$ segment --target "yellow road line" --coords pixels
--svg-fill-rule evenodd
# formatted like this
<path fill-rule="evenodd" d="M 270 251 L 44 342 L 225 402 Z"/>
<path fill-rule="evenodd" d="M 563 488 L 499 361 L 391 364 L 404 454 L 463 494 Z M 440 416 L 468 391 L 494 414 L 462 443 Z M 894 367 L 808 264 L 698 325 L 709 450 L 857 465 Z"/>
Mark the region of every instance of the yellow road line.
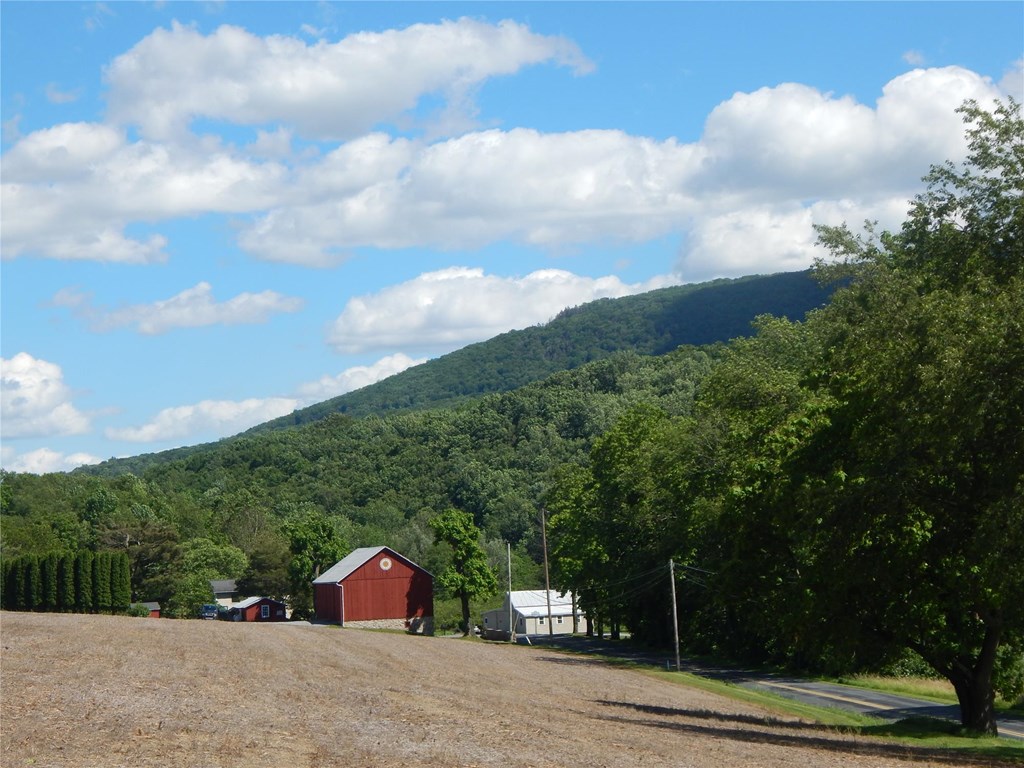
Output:
<path fill-rule="evenodd" d="M 891 709 L 892 707 L 888 705 L 881 705 L 877 703 L 816 690 L 812 690 L 775 682 L 764 682 L 763 684 L 773 687 L 785 689 L 810 696 L 826 698 L 876 709 Z"/>

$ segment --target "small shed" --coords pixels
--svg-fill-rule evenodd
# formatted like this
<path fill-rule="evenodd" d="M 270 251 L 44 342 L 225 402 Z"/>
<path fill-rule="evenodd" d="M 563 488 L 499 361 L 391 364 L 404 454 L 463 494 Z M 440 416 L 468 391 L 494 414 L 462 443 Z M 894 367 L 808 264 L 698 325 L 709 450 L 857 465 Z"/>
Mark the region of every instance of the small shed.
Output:
<path fill-rule="evenodd" d="M 142 602 L 138 603 L 131 603 L 132 608 L 139 607 L 143 607 L 149 611 L 149 618 L 161 618 L 161 607 L 159 602 Z"/>
<path fill-rule="evenodd" d="M 286 607 L 285 603 L 266 597 L 256 597 L 248 598 L 232 605 L 230 612 L 235 621 L 267 622 L 282 621 L 287 621 Z"/>
<path fill-rule="evenodd" d="M 574 612 L 576 621 L 576 631 L 585 632 L 587 627 L 585 618 L 576 605 L 571 591 L 561 595 L 554 590 L 527 590 L 506 593 L 502 608 L 486 612 L 483 616 L 484 623 L 483 634 L 489 639 L 508 639 L 510 613 L 515 633 L 521 635 L 572 634 L 574 630 Z M 548 622 L 550 598 L 550 630 Z"/>
<path fill-rule="evenodd" d="M 413 633 L 433 634 L 433 578 L 431 574 L 401 554 L 385 546 L 356 549 L 313 581 L 315 618 L 320 621 L 333 622 L 349 627 L 400 629 Z"/>

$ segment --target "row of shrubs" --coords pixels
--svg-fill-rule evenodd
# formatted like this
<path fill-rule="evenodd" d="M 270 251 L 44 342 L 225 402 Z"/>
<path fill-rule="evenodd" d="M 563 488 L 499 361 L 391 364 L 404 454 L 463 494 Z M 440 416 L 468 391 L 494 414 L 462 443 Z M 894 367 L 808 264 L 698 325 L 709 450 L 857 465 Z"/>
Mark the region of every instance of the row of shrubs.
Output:
<path fill-rule="evenodd" d="M 6 610 L 27 611 L 125 613 L 129 611 L 131 600 L 131 577 L 129 556 L 122 552 L 81 550 L 75 553 L 56 553 L 41 557 L 30 555 L 4 560 L 1 567 L 0 607 Z"/>

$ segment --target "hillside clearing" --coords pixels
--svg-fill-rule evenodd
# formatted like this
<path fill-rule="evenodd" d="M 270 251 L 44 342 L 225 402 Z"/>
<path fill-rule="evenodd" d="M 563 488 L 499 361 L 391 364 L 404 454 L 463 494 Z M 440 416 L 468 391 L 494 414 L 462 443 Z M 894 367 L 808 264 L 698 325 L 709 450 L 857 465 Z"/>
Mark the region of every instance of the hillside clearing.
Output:
<path fill-rule="evenodd" d="M 652 678 L 596 660 L 563 655 L 547 649 L 292 624 L 264 625 L 75 615 L 3 613 L 0 617 L 0 761 L 5 766 L 379 766 L 399 764 L 427 766 L 694 766 L 949 766 L 949 757 L 838 734 L 816 725 L 771 715 L 754 706 Z"/>

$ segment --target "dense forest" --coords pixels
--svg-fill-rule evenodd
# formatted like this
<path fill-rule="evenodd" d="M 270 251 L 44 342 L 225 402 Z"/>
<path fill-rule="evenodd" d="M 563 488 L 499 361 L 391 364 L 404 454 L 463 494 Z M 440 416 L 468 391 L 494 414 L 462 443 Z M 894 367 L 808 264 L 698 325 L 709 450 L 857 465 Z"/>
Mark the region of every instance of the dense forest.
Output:
<path fill-rule="evenodd" d="M 680 641 L 692 651 L 822 671 L 869 669 L 898 661 L 925 665 L 954 684 L 967 728 L 993 732 L 995 693 L 1013 699 L 1024 689 L 1024 211 L 1024 123 L 1013 101 L 988 113 L 971 102 L 961 107 L 971 152 L 964 165 L 935 165 L 898 233 L 822 226 L 818 238 L 833 256 L 813 270 L 822 292 L 799 312 L 764 307 L 751 332 L 681 340 L 682 307 L 695 296 L 758 284 L 743 280 L 606 302 L 567 311 L 550 324 L 471 347 L 362 391 L 222 442 L 58 476 L 4 475 L 0 488 L 3 559 L 85 551 L 126 553 L 134 599 L 167 601 L 172 613 L 187 616 L 211 577 L 237 578 L 246 592 L 288 597 L 300 615 L 307 610 L 311 574 L 354 546 L 389 544 L 436 574 L 448 572 L 453 557 L 432 523 L 453 508 L 469 514 L 493 566 L 504 560 L 506 542 L 513 546 L 516 587 L 540 584 L 538 513 L 546 509 L 553 585 L 577 593 L 596 626 L 662 647 L 674 638 L 667 563 L 676 563 Z M 717 305 L 709 305 L 694 316 L 714 317 Z"/>

